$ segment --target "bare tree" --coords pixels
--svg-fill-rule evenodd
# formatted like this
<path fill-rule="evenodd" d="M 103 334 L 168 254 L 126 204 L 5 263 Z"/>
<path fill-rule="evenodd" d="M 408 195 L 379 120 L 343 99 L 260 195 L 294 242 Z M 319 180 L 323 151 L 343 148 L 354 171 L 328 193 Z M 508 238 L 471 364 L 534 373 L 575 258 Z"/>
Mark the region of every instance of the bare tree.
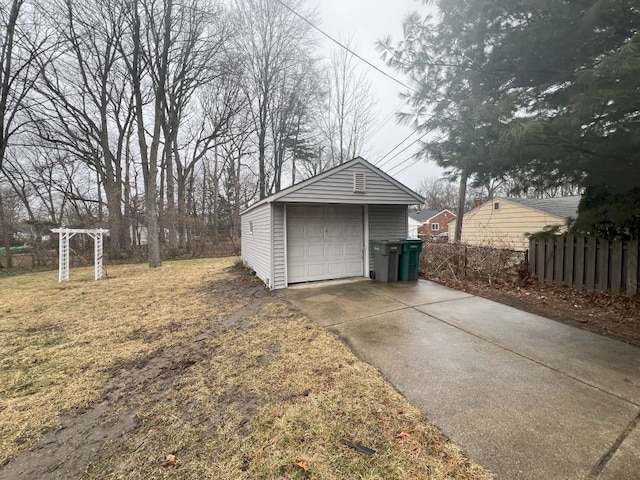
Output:
<path fill-rule="evenodd" d="M 321 76 L 316 60 L 310 58 L 305 61 L 301 60 L 297 65 L 292 65 L 289 71 L 280 73 L 283 77 L 279 83 L 280 88 L 274 93 L 270 118 L 270 136 L 272 148 L 272 168 L 267 177 L 271 179 L 267 182 L 268 191 L 272 193 L 282 189 L 285 163 L 290 159 L 292 164 L 292 182 L 295 183 L 295 165 L 296 159 L 304 159 L 309 155 L 305 150 L 311 143 L 317 143 L 310 131 L 314 123 L 314 118 L 317 114 L 323 91 L 319 80 Z"/>
<path fill-rule="evenodd" d="M 89 0 L 83 3 L 72 0 L 59 0 L 52 9 L 50 21 L 54 24 L 60 39 L 60 49 L 65 49 L 48 65 L 39 93 L 50 100 L 40 107 L 46 127 L 40 126 L 39 134 L 52 148 L 57 149 L 62 145 L 73 155 L 95 170 L 97 177 L 97 189 L 104 190 L 108 214 L 108 224 L 111 232 L 109 245 L 111 256 L 120 256 L 122 248 L 129 249 L 128 238 L 129 225 L 124 223 L 122 210 L 124 153 L 126 136 L 133 119 L 131 104 L 130 84 L 124 71 L 118 42 L 123 33 L 126 18 L 120 2 L 113 0 Z"/>
<path fill-rule="evenodd" d="M 198 92 L 212 84 L 219 90 L 230 86 L 227 79 L 233 72 L 233 65 L 229 64 L 225 49 L 233 32 L 220 5 L 208 5 L 207 9 L 196 0 L 181 5 L 176 12 L 172 36 L 172 43 L 168 58 L 168 83 L 165 115 L 163 123 L 164 145 L 164 164 L 167 187 L 166 195 L 167 223 L 170 247 L 184 249 L 187 184 L 195 165 L 211 145 L 224 126 L 227 117 L 234 109 L 231 104 L 212 107 L 221 115 L 212 123 L 210 118 L 197 122 L 195 131 L 187 131 L 184 139 L 186 145 L 180 145 L 180 131 L 182 126 L 189 127 L 187 115 L 191 113 L 197 117 L 199 112 L 196 107 Z M 230 98 L 220 93 L 214 100 L 229 103 Z M 185 152 L 193 141 L 197 146 L 189 152 Z M 177 180 L 177 213 L 175 201 L 176 184 Z M 238 87 L 234 86 L 236 97 Z"/>
<path fill-rule="evenodd" d="M 173 0 L 167 0 L 159 7 L 151 0 L 131 0 L 129 26 L 130 43 L 121 42 L 120 46 L 131 78 L 137 128 L 138 145 L 144 185 L 145 207 L 148 236 L 148 264 L 152 268 L 161 266 L 161 257 L 159 236 L 157 200 L 159 156 L 162 128 L 166 106 L 168 68 L 168 60 L 171 43 L 171 25 L 173 13 Z M 151 143 L 147 142 L 146 119 L 152 124 Z M 149 94 L 152 98 L 152 111 L 145 112 L 146 98 Z"/>
<path fill-rule="evenodd" d="M 344 49 L 331 51 L 330 63 L 326 76 L 326 104 L 321 116 L 322 122 L 321 128 L 323 133 L 326 150 L 324 168 L 341 164 L 361 154 L 367 138 L 376 116 L 374 100 L 371 85 L 364 73 L 358 73 L 356 63 L 352 54 Z"/>
<path fill-rule="evenodd" d="M 251 102 L 251 110 L 257 138 L 259 197 L 264 198 L 269 192 L 267 175 L 279 177 L 278 160 L 273 145 L 269 143 L 268 135 L 273 128 L 274 108 L 286 107 L 282 90 L 287 88 L 286 81 L 287 75 L 296 71 L 295 66 L 309 58 L 314 44 L 314 40 L 309 25 L 296 16 L 292 10 L 302 13 L 307 18 L 313 19 L 313 14 L 303 11 L 303 0 L 285 0 L 289 8 L 281 3 L 271 0 L 235 0 L 239 33 L 236 47 L 242 60 L 245 74 L 243 84 L 245 93 Z M 272 184 L 277 187 L 277 181 Z"/>
<path fill-rule="evenodd" d="M 429 177 L 425 177 L 420 183 L 418 187 L 418 191 L 425 199 L 424 208 L 431 210 L 436 210 L 440 211 L 445 209 L 454 210 L 457 204 L 458 192 L 458 187 L 447 178 Z"/>
<path fill-rule="evenodd" d="M 30 120 L 28 112 L 29 104 L 29 95 L 40 73 L 39 65 L 34 60 L 47 54 L 50 43 L 37 16 L 34 5 L 28 4 L 23 0 L 0 0 L 0 174 L 2 171 L 9 144 Z M 11 267 L 11 257 L 10 250 L 11 236 L 8 228 L 3 228 L 2 244 L 6 246 L 7 265 Z"/>

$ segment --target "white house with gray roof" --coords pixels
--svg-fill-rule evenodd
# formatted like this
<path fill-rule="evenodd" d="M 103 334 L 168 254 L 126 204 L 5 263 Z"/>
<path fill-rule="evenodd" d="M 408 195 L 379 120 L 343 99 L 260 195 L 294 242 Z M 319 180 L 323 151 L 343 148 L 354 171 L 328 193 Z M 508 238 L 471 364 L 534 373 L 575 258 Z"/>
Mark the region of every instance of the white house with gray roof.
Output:
<path fill-rule="evenodd" d="M 242 259 L 244 264 L 254 270 L 267 286 L 273 289 L 285 288 L 294 283 L 362 276 L 369 277 L 372 266 L 372 252 L 369 246 L 370 240 L 397 239 L 407 237 L 407 213 L 409 205 L 423 204 L 424 198 L 360 157 L 350 161 L 283 190 L 254 204 L 241 213 L 242 243 Z"/>
<path fill-rule="evenodd" d="M 461 242 L 474 245 L 482 245 L 519 250 L 527 250 L 529 243 L 526 234 L 542 231 L 546 227 L 559 226 L 561 231 L 565 231 L 568 218 L 577 218 L 577 212 L 580 196 L 563 197 L 539 199 L 497 197 L 487 201 L 464 215 L 462 225 Z M 456 221 L 449 223 L 449 238 L 451 242 L 455 239 Z"/>

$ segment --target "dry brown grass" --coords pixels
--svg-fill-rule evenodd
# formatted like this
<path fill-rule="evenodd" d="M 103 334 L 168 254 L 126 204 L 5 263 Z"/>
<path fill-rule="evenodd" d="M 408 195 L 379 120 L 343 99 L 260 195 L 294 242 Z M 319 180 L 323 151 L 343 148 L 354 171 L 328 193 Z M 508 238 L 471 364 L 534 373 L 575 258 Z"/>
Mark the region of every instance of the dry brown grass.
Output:
<path fill-rule="evenodd" d="M 201 260 L 169 263 L 154 271 L 140 265 L 109 267 L 110 279 L 95 283 L 90 280 L 90 270 L 72 271 L 73 282 L 59 287 L 52 272 L 0 280 L 1 313 L 0 334 L 6 341 L 0 345 L 0 465 L 36 444 L 43 430 L 57 425 L 61 413 L 90 407 L 117 370 L 138 368 L 159 352 L 185 348 L 186 360 L 169 383 L 147 382 L 112 408 L 135 414 L 136 427 L 123 438 L 110 438 L 91 459 L 81 476 L 88 478 L 219 478 L 411 479 L 416 478 L 489 479 L 492 475 L 469 461 L 371 367 L 356 359 L 336 337 L 316 326 L 279 297 L 266 294 L 257 302 L 248 294 L 257 288 L 254 280 L 231 268 L 232 260 Z M 341 444 L 343 438 L 377 450 L 373 456 L 366 456 Z M 232 328 L 216 329 L 237 312 Z M 176 464 L 162 465 L 167 454 L 175 455 Z M 199 335 L 197 357 L 190 346 Z"/>

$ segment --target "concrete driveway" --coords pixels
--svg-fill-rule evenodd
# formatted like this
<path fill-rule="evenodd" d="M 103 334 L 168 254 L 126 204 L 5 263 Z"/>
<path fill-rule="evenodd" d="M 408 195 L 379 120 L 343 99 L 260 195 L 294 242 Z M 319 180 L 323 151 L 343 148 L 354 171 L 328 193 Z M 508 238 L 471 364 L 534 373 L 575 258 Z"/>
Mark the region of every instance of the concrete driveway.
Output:
<path fill-rule="evenodd" d="M 585 479 L 640 480 L 640 349 L 506 306 L 429 282 L 382 283 L 358 279 L 349 281 L 307 285 L 285 290 L 286 297 L 315 321 L 343 338 L 359 358 L 375 366 L 406 398 L 425 412 L 426 416 L 475 460 L 495 472 L 501 480 Z"/>

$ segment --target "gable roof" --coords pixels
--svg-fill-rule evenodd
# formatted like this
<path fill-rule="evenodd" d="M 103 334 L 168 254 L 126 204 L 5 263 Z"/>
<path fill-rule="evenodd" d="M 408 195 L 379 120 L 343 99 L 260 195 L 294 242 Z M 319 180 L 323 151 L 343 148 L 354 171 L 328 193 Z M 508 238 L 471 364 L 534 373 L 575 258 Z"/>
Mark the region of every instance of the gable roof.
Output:
<path fill-rule="evenodd" d="M 287 197 L 296 197 L 295 193 L 299 193 L 304 189 L 320 182 L 345 170 L 358 166 L 365 168 L 378 177 L 391 184 L 401 192 L 407 200 L 405 204 L 420 204 L 424 202 L 423 198 L 412 190 L 361 157 L 357 157 L 349 161 L 325 171 L 301 182 L 291 186 L 276 193 L 254 204 L 241 213 L 245 213 L 261 205 L 281 201 L 287 201 Z M 366 200 L 362 203 L 369 203 Z"/>
<path fill-rule="evenodd" d="M 539 199 L 521 198 L 506 198 L 506 200 L 559 217 L 564 218 L 576 218 L 577 214 L 578 206 L 581 196 L 569 196 L 565 197 L 559 197 Z"/>
<path fill-rule="evenodd" d="M 431 219 L 445 212 L 449 212 L 454 218 L 456 215 L 448 209 L 444 209 L 439 211 L 437 210 L 424 210 L 416 212 L 410 212 L 409 215 L 414 219 L 422 224 L 428 223 Z"/>
<path fill-rule="evenodd" d="M 421 210 L 416 212 L 409 212 L 409 216 L 422 224 L 426 223 L 433 217 L 437 215 L 440 212 L 436 210 Z"/>

